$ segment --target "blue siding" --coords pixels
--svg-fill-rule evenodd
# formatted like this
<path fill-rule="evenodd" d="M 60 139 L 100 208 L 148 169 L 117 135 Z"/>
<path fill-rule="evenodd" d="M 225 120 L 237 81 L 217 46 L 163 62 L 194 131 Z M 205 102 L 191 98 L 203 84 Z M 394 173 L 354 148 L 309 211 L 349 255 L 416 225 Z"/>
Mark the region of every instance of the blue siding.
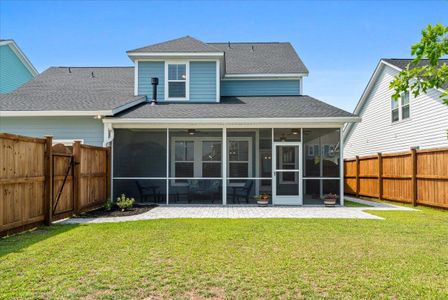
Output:
<path fill-rule="evenodd" d="M 151 77 L 159 77 L 159 84 L 157 88 L 157 97 L 160 101 L 164 99 L 164 88 L 165 64 L 162 60 L 162 62 L 139 62 L 138 67 L 138 95 L 147 95 L 151 101 L 152 93 Z"/>
<path fill-rule="evenodd" d="M 222 80 L 221 83 L 221 96 L 273 96 L 277 95 L 281 96 L 292 95 L 300 95 L 300 80 Z"/>
<path fill-rule="evenodd" d="M 0 46 L 0 93 L 8 93 L 13 91 L 21 86 L 33 78 L 33 75 L 15 54 L 11 48 L 7 45 L 2 45 L 4 46 Z"/>
<path fill-rule="evenodd" d="M 28 136 L 38 137 L 42 137 L 45 135 L 53 135 L 53 139 L 83 139 L 85 144 L 102 146 L 103 140 L 103 124 L 101 120 L 97 120 L 92 117 L 0 117 L 0 132 L 4 132 Z"/>
<path fill-rule="evenodd" d="M 190 62 L 190 100 L 197 102 L 216 102 L 216 62 Z"/>

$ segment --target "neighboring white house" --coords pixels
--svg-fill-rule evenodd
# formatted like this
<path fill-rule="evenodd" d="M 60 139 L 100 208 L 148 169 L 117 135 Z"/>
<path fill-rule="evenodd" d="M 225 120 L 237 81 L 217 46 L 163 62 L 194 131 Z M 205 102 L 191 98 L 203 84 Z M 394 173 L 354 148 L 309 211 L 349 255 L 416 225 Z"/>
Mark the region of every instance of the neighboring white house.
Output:
<path fill-rule="evenodd" d="M 381 59 L 374 72 L 354 111 L 358 115 L 363 119 L 361 123 L 349 123 L 344 130 L 344 158 L 351 158 L 355 156 L 371 155 L 379 152 L 383 153 L 407 151 L 412 147 L 419 147 L 420 149 L 448 147 L 448 106 L 444 104 L 439 97 L 443 90 L 430 89 L 426 94 L 422 94 L 415 98 L 412 94 L 404 93 L 398 101 L 392 101 L 393 90 L 389 89 L 389 85 L 393 78 L 412 60 L 406 59 Z M 443 59 L 441 63 L 447 63 L 448 61 Z"/>

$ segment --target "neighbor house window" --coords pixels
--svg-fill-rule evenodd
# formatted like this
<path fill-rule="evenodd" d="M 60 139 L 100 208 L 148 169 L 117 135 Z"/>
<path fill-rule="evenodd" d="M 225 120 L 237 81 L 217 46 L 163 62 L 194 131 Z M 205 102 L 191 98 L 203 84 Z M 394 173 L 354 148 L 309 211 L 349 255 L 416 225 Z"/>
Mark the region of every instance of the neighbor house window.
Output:
<path fill-rule="evenodd" d="M 392 99 L 391 98 L 392 115 L 392 122 L 395 122 L 399 120 L 399 104 L 398 100 Z"/>
<path fill-rule="evenodd" d="M 401 118 L 404 119 L 409 118 L 410 114 L 409 96 L 409 92 L 406 92 L 401 95 L 401 113 L 402 111 Z"/>
<path fill-rule="evenodd" d="M 397 121 L 406 119 L 410 117 L 410 109 L 409 92 L 403 92 L 398 100 L 391 99 L 392 117 L 392 122 L 397 122 Z"/>
<path fill-rule="evenodd" d="M 187 64 L 168 64 L 168 98 L 177 99 L 187 98 Z"/>

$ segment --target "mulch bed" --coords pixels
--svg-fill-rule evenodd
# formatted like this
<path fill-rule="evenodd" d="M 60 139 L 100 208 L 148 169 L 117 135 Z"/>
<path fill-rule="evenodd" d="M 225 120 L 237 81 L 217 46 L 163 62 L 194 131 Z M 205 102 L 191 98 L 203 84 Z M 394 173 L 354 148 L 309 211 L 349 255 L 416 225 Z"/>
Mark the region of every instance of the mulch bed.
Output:
<path fill-rule="evenodd" d="M 101 208 L 80 214 L 79 217 L 84 218 L 108 217 L 113 217 L 130 216 L 137 215 L 145 213 L 158 206 L 159 205 L 137 205 L 132 208 L 124 211 L 122 211 L 117 208 L 113 208 L 112 210 L 108 211 L 107 211 L 103 208 Z"/>

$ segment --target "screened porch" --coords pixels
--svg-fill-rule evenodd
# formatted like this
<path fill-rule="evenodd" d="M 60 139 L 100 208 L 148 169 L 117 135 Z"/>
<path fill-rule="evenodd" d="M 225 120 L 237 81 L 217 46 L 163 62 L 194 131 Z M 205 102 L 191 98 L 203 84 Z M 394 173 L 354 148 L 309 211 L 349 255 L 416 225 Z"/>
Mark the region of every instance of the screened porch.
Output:
<path fill-rule="evenodd" d="M 177 205 L 256 205 L 258 195 L 269 195 L 271 205 L 322 205 L 324 196 L 330 193 L 338 195 L 339 202 L 341 189 L 341 173 L 340 128 L 251 128 L 247 129 L 229 128 L 193 128 L 179 129 L 115 128 L 113 141 L 112 186 L 114 199 L 122 194 L 135 198 L 137 202 Z"/>

